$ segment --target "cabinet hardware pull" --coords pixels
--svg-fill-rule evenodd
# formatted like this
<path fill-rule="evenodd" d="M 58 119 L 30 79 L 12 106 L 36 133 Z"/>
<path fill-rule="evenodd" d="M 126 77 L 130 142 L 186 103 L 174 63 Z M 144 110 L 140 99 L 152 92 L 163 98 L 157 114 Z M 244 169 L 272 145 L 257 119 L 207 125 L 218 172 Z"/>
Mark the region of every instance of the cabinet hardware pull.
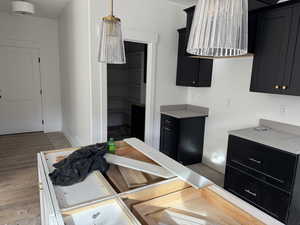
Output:
<path fill-rule="evenodd" d="M 194 81 L 191 83 L 196 84 L 196 82 Z"/>
<path fill-rule="evenodd" d="M 275 85 L 275 89 L 279 89 L 279 85 Z"/>
<path fill-rule="evenodd" d="M 249 189 L 245 189 L 244 191 L 249 194 L 255 197 L 257 196 L 257 194 L 253 192 L 252 193 Z"/>
<path fill-rule="evenodd" d="M 261 164 L 262 162 L 253 158 L 249 158 L 249 160 L 258 164 Z"/>
<path fill-rule="evenodd" d="M 285 90 L 287 89 L 287 86 L 282 86 L 282 89 Z"/>
<path fill-rule="evenodd" d="M 168 131 L 173 131 L 169 128 L 165 127 L 164 129 Z"/>
<path fill-rule="evenodd" d="M 165 120 L 166 123 L 171 123 L 171 121 L 169 120 Z"/>

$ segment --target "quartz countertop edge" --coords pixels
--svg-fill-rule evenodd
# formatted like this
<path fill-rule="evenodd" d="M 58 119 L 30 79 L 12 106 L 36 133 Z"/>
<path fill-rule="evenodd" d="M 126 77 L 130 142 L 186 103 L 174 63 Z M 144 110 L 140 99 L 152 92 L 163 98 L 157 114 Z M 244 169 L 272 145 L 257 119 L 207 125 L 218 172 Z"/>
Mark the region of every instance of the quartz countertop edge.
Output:
<path fill-rule="evenodd" d="M 289 132 L 288 133 L 286 129 L 284 130 L 280 130 L 280 126 L 278 126 L 279 122 L 276 128 L 268 126 L 263 125 L 261 122 L 259 126 L 244 129 L 234 130 L 227 132 L 231 135 L 235 136 L 255 142 L 268 146 L 287 152 L 298 155 L 300 154 L 300 135 L 293 133 Z"/>
<path fill-rule="evenodd" d="M 207 117 L 209 113 L 209 109 L 205 107 L 192 105 L 186 104 L 183 104 L 179 105 L 162 105 L 160 108 L 160 110 L 161 114 L 162 114 L 174 117 L 178 119 L 192 118 L 197 117 Z"/>

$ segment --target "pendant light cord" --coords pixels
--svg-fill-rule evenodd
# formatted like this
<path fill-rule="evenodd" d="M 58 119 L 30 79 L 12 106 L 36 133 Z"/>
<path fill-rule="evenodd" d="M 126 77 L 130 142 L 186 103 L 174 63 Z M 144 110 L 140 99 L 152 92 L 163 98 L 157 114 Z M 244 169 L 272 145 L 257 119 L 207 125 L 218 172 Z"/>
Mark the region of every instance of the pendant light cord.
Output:
<path fill-rule="evenodd" d="M 110 0 L 110 11 L 112 17 L 113 15 L 113 0 Z"/>

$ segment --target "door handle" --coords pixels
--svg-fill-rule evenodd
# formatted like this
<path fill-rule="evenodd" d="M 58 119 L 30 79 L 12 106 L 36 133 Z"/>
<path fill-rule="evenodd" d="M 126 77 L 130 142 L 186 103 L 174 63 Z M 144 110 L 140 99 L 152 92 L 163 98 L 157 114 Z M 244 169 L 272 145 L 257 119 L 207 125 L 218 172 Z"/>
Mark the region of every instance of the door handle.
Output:
<path fill-rule="evenodd" d="M 253 192 L 248 189 L 245 189 L 244 191 L 249 194 L 255 197 L 257 196 L 257 194 Z"/>

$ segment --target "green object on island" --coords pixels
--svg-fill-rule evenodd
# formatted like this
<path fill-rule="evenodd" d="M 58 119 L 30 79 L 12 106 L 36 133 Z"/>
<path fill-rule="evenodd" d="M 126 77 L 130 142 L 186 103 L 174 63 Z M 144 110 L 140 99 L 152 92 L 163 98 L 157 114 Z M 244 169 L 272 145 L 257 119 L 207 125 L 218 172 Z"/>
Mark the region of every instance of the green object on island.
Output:
<path fill-rule="evenodd" d="M 110 138 L 108 142 L 108 147 L 109 153 L 110 153 L 114 154 L 116 150 L 116 146 L 115 142 L 113 138 Z"/>

